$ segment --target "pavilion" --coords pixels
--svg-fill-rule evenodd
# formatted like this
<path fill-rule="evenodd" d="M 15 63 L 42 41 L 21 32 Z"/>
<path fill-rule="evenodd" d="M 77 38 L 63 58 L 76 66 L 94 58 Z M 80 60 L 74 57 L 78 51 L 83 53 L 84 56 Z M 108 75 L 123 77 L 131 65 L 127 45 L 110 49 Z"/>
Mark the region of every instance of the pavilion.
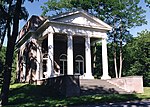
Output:
<path fill-rule="evenodd" d="M 94 79 L 92 74 L 94 59 L 91 49 L 92 49 L 95 43 L 101 41 L 102 43 L 102 65 L 103 69 L 102 74 L 103 72 L 101 79 L 112 79 L 109 75 L 108 68 L 107 45 L 107 32 L 113 28 L 96 17 L 95 17 L 82 10 L 76 10 L 78 11 L 69 12 L 50 17 L 32 16 L 20 31 L 19 33 L 18 40 L 16 44 L 17 52 L 18 52 L 17 59 L 18 57 L 17 69 L 18 73 L 17 77 L 20 82 L 27 82 L 31 80 L 35 81 L 36 80 L 40 80 L 46 78 L 51 78 L 63 75 L 79 75 L 81 79 Z"/>

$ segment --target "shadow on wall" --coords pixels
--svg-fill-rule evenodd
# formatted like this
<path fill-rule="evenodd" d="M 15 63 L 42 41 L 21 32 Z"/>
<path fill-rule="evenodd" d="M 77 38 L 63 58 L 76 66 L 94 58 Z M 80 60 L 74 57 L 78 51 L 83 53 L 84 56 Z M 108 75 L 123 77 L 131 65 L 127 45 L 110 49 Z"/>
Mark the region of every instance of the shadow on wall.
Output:
<path fill-rule="evenodd" d="M 73 75 L 62 75 L 64 76 L 60 76 L 52 78 L 51 78 L 44 80 L 43 79 L 41 84 L 44 85 L 48 86 L 51 91 L 54 95 L 55 96 L 65 97 L 78 96 L 80 95 L 80 89 L 79 76 Z"/>
<path fill-rule="evenodd" d="M 31 42 L 27 43 L 23 52 L 23 53 L 22 57 L 20 54 L 19 59 L 19 70 L 17 76 L 18 82 L 27 82 L 32 83 L 35 79 L 36 72 L 37 66 L 37 62 L 36 53 L 37 47 L 35 43 Z"/>

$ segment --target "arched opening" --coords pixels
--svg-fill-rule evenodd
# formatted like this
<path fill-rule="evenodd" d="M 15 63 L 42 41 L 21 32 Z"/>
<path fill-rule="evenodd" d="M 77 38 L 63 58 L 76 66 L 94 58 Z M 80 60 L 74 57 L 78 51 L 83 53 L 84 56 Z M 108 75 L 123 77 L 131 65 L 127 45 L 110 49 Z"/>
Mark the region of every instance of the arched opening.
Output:
<path fill-rule="evenodd" d="M 73 74 L 78 75 L 83 75 L 84 73 L 84 59 L 81 55 L 77 55 L 75 58 L 75 73 Z"/>
<path fill-rule="evenodd" d="M 67 55 L 66 54 L 62 54 L 62 56 L 61 54 L 59 58 L 60 62 L 60 75 L 66 75 L 67 73 Z"/>

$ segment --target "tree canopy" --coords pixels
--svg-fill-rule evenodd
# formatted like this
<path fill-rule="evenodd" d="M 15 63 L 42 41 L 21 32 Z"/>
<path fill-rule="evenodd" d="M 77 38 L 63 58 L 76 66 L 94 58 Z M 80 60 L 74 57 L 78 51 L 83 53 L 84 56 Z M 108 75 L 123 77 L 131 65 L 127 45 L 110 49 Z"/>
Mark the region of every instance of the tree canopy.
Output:
<path fill-rule="evenodd" d="M 53 11 L 53 15 L 59 14 L 68 11 L 72 11 L 78 9 L 82 9 L 95 16 L 99 18 L 107 23 L 111 25 L 114 25 L 114 22 L 116 22 L 116 24 L 119 24 L 121 18 L 123 23 L 126 23 L 127 26 L 125 27 L 130 28 L 137 26 L 141 26 L 141 25 L 146 23 L 145 18 L 145 14 L 144 16 L 145 10 L 142 9 L 142 7 L 138 6 L 139 0 L 131 0 L 133 1 L 127 0 L 119 0 L 119 3 L 118 0 L 50 0 L 46 2 L 45 1 L 44 6 L 41 6 L 41 7 L 43 11 L 42 15 L 51 15 L 48 13 Z"/>
<path fill-rule="evenodd" d="M 150 31 L 145 30 L 140 33 L 139 32 L 139 36 L 135 38 L 130 42 L 124 46 L 124 57 L 125 55 L 124 64 L 124 75 L 143 75 L 144 81 L 144 86 L 150 86 L 150 46 L 149 48 L 150 44 Z"/>
<path fill-rule="evenodd" d="M 146 3 L 149 8 L 150 6 L 150 0 L 145 0 Z"/>

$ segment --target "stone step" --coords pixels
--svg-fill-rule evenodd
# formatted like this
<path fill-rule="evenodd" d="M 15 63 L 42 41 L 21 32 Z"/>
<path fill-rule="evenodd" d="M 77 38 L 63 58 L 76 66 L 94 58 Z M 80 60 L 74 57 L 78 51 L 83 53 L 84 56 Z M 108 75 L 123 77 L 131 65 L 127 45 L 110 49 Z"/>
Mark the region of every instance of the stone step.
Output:
<path fill-rule="evenodd" d="M 80 79 L 81 94 L 83 95 L 92 94 L 103 94 L 103 93 L 107 94 L 112 93 L 125 94 L 129 94 L 129 93 L 122 89 L 118 87 L 117 86 L 110 83 L 106 80 L 94 79 Z"/>

